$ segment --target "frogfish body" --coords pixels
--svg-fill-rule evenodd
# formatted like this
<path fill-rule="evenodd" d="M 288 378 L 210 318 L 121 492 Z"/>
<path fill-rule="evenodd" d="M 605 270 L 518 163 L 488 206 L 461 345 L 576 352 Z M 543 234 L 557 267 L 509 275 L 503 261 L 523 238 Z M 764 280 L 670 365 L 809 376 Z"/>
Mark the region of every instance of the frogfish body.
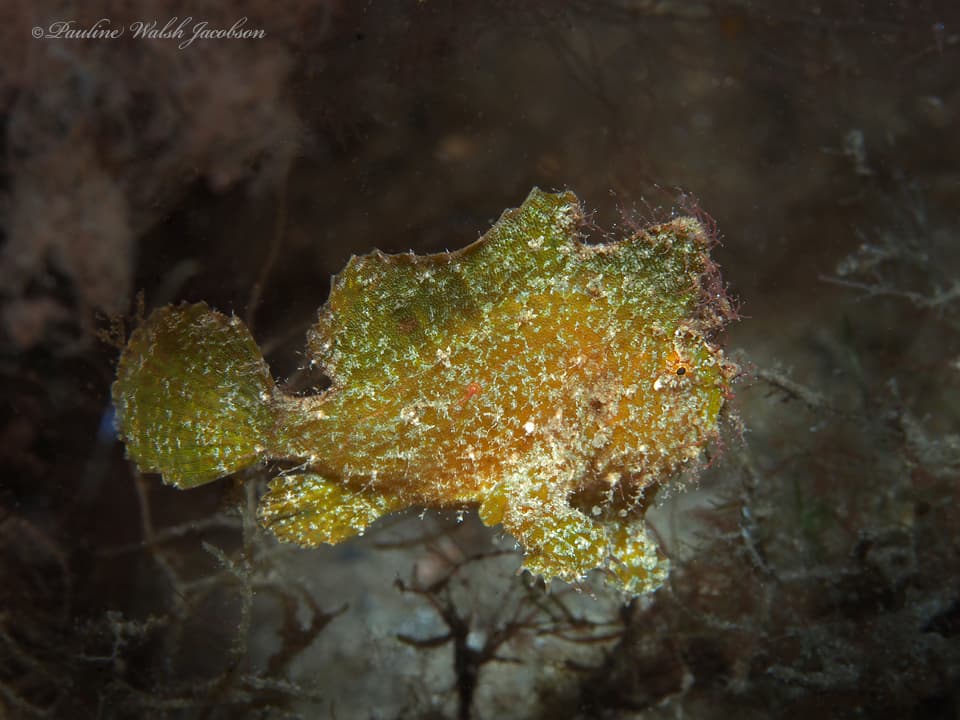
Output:
<path fill-rule="evenodd" d="M 349 260 L 308 336 L 308 359 L 330 376 L 330 388 L 314 396 L 294 397 L 278 389 L 254 339 L 241 321 L 197 304 L 159 308 L 132 334 L 121 356 L 113 396 L 119 433 L 138 467 L 182 488 L 194 487 L 270 459 L 293 461 L 296 468 L 274 478 L 259 507 L 260 521 L 281 539 L 308 546 L 339 542 L 360 533 L 382 515 L 411 506 L 452 507 L 478 506 L 483 523 L 503 526 L 524 548 L 523 566 L 544 577 L 575 581 L 598 567 L 628 593 L 648 592 L 662 584 L 670 564 L 646 530 L 643 515 L 657 488 L 694 470 L 706 446 L 718 438 L 718 422 L 735 370 L 713 342 L 732 313 L 722 292 L 704 226 L 696 219 L 684 216 L 605 245 L 579 242 L 583 213 L 573 193 L 550 194 L 534 189 L 521 207 L 506 212 L 484 237 L 456 252 L 426 256 L 371 254 Z"/>

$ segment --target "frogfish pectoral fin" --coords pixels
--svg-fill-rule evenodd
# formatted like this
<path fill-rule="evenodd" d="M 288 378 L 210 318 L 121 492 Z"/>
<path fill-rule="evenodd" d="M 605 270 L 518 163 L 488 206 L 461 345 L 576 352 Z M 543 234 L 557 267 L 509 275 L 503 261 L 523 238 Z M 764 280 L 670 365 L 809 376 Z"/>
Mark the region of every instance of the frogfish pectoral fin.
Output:
<path fill-rule="evenodd" d="M 613 523 L 592 517 L 570 505 L 566 495 L 551 483 L 507 482 L 495 487 L 480 507 L 480 519 L 487 525 L 502 524 L 503 528 L 517 539 L 524 548 L 522 566 L 549 583 L 554 578 L 569 582 L 582 581 L 591 570 L 602 568 L 617 578 L 619 584 L 627 593 L 636 594 L 651 592 L 662 585 L 669 573 L 669 561 L 648 533 L 644 522 L 640 520 L 625 524 Z"/>

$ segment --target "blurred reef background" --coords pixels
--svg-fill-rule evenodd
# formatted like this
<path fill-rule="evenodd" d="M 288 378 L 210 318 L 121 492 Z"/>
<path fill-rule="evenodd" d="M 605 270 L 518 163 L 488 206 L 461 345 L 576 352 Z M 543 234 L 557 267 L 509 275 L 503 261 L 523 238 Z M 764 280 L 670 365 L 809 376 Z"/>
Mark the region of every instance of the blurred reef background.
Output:
<path fill-rule="evenodd" d="M 8 0 L 0 8 L 0 106 L 4 145 L 0 183 L 0 716 L 15 718 L 378 718 L 958 718 L 960 714 L 960 9 L 956 2 L 839 0 L 821 3 L 740 0 L 396 1 L 301 0 L 216 2 Z M 744 317 L 727 333 L 726 350 L 743 368 L 725 438 L 699 483 L 662 493 L 651 517 L 675 568 L 666 588 L 628 602 L 598 583 L 547 591 L 522 574 L 512 540 L 481 526 L 474 513 L 403 513 L 335 549 L 281 546 L 255 526 L 252 512 L 269 469 L 183 493 L 136 473 L 113 434 L 109 392 L 119 343 L 142 307 L 201 300 L 247 319 L 276 375 L 296 391 L 311 392 L 324 382 L 302 369 L 305 332 L 351 253 L 453 250 L 475 239 L 534 186 L 577 191 L 598 227 L 613 233 L 695 202 L 715 219 L 723 244 L 714 252 Z M 185 49 L 163 39 L 33 39 L 30 29 L 72 19 L 82 28 L 107 17 L 115 27 L 176 16 L 227 28 L 242 17 L 267 34 L 260 40 L 199 40 Z"/>

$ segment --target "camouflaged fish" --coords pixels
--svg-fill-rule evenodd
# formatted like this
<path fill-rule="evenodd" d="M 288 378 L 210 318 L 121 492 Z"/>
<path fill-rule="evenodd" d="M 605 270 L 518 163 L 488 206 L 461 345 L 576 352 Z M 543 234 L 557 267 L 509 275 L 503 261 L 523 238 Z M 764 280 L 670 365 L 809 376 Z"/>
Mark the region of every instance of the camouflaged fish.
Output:
<path fill-rule="evenodd" d="M 181 488 L 191 488 L 271 459 L 293 461 L 297 468 L 274 478 L 258 509 L 261 522 L 281 539 L 305 546 L 333 544 L 360 533 L 381 516 L 411 506 L 454 508 L 477 506 L 483 523 L 501 526 L 523 546 L 523 566 L 547 579 L 578 580 L 597 567 L 628 593 L 648 592 L 662 584 L 670 565 L 645 528 L 643 514 L 657 488 L 690 472 L 707 445 L 718 438 L 718 421 L 735 369 L 712 342 L 732 313 L 722 292 L 703 223 L 683 216 L 607 244 L 584 244 L 578 238 L 584 215 L 575 194 L 533 191 L 520 208 L 506 211 L 485 236 L 459 251 L 426 256 L 371 254 L 350 259 L 308 335 L 308 359 L 330 376 L 330 388 L 309 398 L 290 396 L 278 389 L 251 334 L 241 321 L 198 304 L 161 307 L 133 332 L 120 359 L 113 395 L 119 433 L 136 465 Z"/>

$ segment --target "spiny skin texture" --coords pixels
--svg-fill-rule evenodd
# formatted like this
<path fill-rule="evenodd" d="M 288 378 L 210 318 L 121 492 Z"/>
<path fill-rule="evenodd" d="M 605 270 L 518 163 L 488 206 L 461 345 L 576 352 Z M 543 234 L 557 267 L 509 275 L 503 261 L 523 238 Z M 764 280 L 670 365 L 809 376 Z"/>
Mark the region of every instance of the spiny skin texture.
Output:
<path fill-rule="evenodd" d="M 711 342 L 730 314 L 722 296 L 707 291 L 720 286 L 704 229 L 698 220 L 685 216 L 607 245 L 585 245 L 576 239 L 583 215 L 573 193 L 549 194 L 535 189 L 520 208 L 507 212 L 483 238 L 458 252 L 428 256 L 373 254 L 353 259 L 339 276 L 308 340 L 310 361 L 323 367 L 333 383 L 325 393 L 304 399 L 282 395 L 273 385 L 243 325 L 199 305 L 160 309 L 135 333 L 123 355 L 114 392 L 119 428 L 135 461 L 180 486 L 194 485 L 263 458 L 298 460 L 302 469 L 275 479 L 260 506 L 261 521 L 283 539 L 303 545 L 334 543 L 361 532 L 379 516 L 407 506 L 461 507 L 476 502 L 484 523 L 503 526 L 524 546 L 524 566 L 548 579 L 576 580 L 601 567 L 628 593 L 650 592 L 664 581 L 669 564 L 646 533 L 642 515 L 657 487 L 680 476 L 718 435 L 718 417 L 735 370 Z M 166 403 L 161 396 L 165 382 L 175 389 Z"/>

